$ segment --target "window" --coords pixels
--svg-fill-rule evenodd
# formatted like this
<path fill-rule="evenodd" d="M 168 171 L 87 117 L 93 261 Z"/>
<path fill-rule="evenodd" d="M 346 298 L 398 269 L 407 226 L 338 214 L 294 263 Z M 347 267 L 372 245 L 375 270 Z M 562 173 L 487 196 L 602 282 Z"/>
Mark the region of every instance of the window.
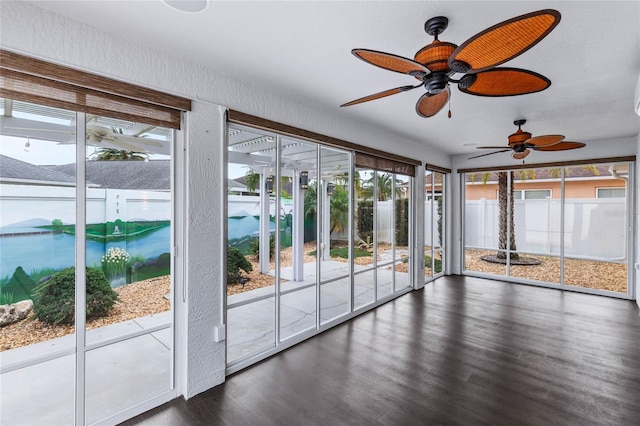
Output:
<path fill-rule="evenodd" d="M 626 196 L 625 187 L 617 187 L 615 188 L 596 188 L 596 198 L 623 198 Z"/>
<path fill-rule="evenodd" d="M 173 200 L 171 167 L 173 146 L 171 129 L 146 123 L 84 113 L 2 97 L 0 104 L 3 126 L 0 137 L 0 296 L 2 305 L 36 298 L 38 310 L 32 317 L 3 328 L 9 337 L 2 344 L 2 413 L 0 423 L 55 424 L 116 423 L 115 417 L 139 414 L 136 405 L 153 398 L 163 402 L 177 396 L 173 381 L 173 349 L 172 278 Z M 45 402 L 25 412 L 25 395 Z M 35 375 L 39 377 L 37 387 L 24 378 Z M 86 310 L 81 302 L 73 311 L 76 300 L 86 300 Z"/>
<path fill-rule="evenodd" d="M 139 413 L 143 404 L 159 404 L 178 395 L 173 382 L 173 258 L 170 251 L 174 241 L 172 173 L 173 129 L 180 129 L 182 112 L 191 110 L 190 100 L 0 49 L 0 114 L 3 120 L 0 135 L 0 236 L 13 235 L 9 238 L 0 238 L 0 299 L 2 304 L 31 299 L 36 288 L 53 288 L 57 281 L 67 291 L 48 294 L 48 313 L 27 325 L 57 321 L 65 324 L 49 325 L 50 335 L 20 330 L 20 339 L 12 339 L 3 347 L 1 424 L 56 424 L 117 423 Z M 22 351 L 19 346 L 55 340 L 41 351 Z M 23 411 L 27 398 L 46 401 L 32 410 Z M 66 378 L 61 382 L 45 371 L 55 371 Z M 24 377 L 40 376 L 37 387 Z M 21 362 L 4 363 L 13 356 Z M 75 305 L 74 312 L 61 309 Z M 116 293 L 120 301 L 113 306 Z"/>
<path fill-rule="evenodd" d="M 518 200 L 519 199 L 544 199 L 551 198 L 552 193 L 550 189 L 527 189 L 525 190 L 514 190 L 514 199 Z"/>

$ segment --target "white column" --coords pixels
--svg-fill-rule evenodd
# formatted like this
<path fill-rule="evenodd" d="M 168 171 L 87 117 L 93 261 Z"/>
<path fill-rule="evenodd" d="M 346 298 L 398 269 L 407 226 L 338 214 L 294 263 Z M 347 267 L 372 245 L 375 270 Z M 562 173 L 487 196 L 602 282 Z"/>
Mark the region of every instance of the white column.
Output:
<path fill-rule="evenodd" d="M 300 186 L 300 171 L 293 171 L 293 185 L 292 189 L 293 203 L 292 233 L 293 267 L 293 281 L 302 281 L 304 278 L 304 200 L 305 192 Z"/>
<path fill-rule="evenodd" d="M 323 180 L 322 191 L 322 235 L 322 260 L 327 261 L 330 259 L 330 198 L 327 189 L 330 183 L 329 180 Z"/>
<path fill-rule="evenodd" d="M 259 238 L 259 258 L 260 272 L 265 274 L 269 272 L 270 268 L 269 262 L 270 258 L 270 195 L 266 188 L 267 172 L 265 169 L 260 175 L 260 207 L 261 211 L 260 215 Z"/>

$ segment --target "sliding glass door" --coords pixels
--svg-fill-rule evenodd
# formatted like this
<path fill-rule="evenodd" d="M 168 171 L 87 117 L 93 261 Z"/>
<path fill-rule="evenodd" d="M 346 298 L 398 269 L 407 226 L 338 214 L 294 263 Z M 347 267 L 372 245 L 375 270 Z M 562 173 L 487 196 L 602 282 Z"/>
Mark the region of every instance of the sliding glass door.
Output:
<path fill-rule="evenodd" d="M 347 150 L 239 125 L 230 125 L 228 129 L 228 151 L 227 326 L 227 355 L 228 371 L 233 372 L 344 320 L 356 311 L 410 289 L 412 214 L 409 198 L 411 177 L 368 169 L 354 169 L 354 153 Z"/>
<path fill-rule="evenodd" d="M 425 216 L 424 255 L 424 273 L 425 281 L 429 281 L 444 274 L 444 266 L 445 218 L 445 202 L 444 198 L 445 190 L 445 174 L 427 170 L 425 173 L 425 201 L 424 212 Z"/>
<path fill-rule="evenodd" d="M 633 163 L 615 162 L 604 164 L 591 164 L 562 167 L 536 168 L 509 171 L 465 173 L 465 273 L 507 276 L 525 282 L 538 283 L 581 291 L 627 298 L 631 297 L 629 279 L 631 266 L 629 224 L 632 201 L 628 183 L 633 179 Z"/>
<path fill-rule="evenodd" d="M 87 424 L 99 422 L 115 423 L 174 397 L 173 369 L 172 256 L 173 235 L 172 166 L 172 131 L 162 127 L 69 111 L 0 98 L 3 110 L 0 146 L 2 163 L 0 245 L 1 256 L 0 289 L 3 304 L 11 304 L 24 313 L 2 329 L 2 402 L 1 419 L 3 424 Z"/>

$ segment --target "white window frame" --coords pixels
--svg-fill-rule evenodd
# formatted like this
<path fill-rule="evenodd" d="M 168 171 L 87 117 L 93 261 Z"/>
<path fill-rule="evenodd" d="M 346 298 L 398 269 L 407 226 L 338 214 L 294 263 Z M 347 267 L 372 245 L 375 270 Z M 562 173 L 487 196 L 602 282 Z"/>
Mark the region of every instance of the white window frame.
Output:
<path fill-rule="evenodd" d="M 624 187 L 596 187 L 595 190 L 595 194 L 596 198 L 600 199 L 601 198 L 617 198 L 615 197 L 601 197 L 600 195 L 600 191 L 603 190 L 623 190 L 624 192 L 623 198 L 624 197 L 626 197 L 626 188 Z"/>

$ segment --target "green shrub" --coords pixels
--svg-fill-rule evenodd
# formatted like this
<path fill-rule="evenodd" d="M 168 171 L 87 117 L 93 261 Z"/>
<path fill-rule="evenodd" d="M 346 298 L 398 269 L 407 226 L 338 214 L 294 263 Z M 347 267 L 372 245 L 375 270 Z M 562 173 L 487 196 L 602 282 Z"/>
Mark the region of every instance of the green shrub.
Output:
<path fill-rule="evenodd" d="M 442 263 L 441 259 L 436 258 L 434 264 L 435 270 L 433 272 L 438 273 L 442 271 Z M 429 255 L 425 255 L 425 267 L 431 268 L 432 264 L 432 259 Z"/>
<path fill-rule="evenodd" d="M 360 238 L 364 241 L 373 241 L 373 231 L 374 227 L 373 218 L 373 201 L 368 200 L 358 202 L 357 217 L 357 224 L 358 234 Z"/>
<path fill-rule="evenodd" d="M 342 247 L 330 249 L 330 258 L 339 258 L 348 259 L 348 247 Z M 354 258 L 363 257 L 372 257 L 372 253 L 368 251 L 361 249 L 357 247 L 353 247 L 353 254 Z M 316 256 L 316 250 L 309 252 L 309 256 Z"/>
<path fill-rule="evenodd" d="M 259 259 L 260 247 L 260 242 L 259 238 L 255 238 L 248 242 L 247 251 L 249 254 L 254 255 Z M 269 259 L 273 259 L 275 252 L 275 235 L 271 233 L 269 241 Z"/>
<path fill-rule="evenodd" d="M 73 323 L 75 316 L 75 267 L 69 267 L 55 274 L 48 280 L 36 287 L 33 292 L 34 308 L 34 316 L 41 321 L 58 324 L 68 324 Z M 105 275 L 100 268 L 86 268 L 86 315 L 87 319 L 106 315 L 118 299 L 117 293 L 111 288 Z"/>
<path fill-rule="evenodd" d="M 239 282 L 240 276 L 240 270 L 247 272 L 252 271 L 252 267 L 251 263 L 247 260 L 240 250 L 234 247 L 229 247 L 227 251 L 227 284 L 231 284 Z"/>

